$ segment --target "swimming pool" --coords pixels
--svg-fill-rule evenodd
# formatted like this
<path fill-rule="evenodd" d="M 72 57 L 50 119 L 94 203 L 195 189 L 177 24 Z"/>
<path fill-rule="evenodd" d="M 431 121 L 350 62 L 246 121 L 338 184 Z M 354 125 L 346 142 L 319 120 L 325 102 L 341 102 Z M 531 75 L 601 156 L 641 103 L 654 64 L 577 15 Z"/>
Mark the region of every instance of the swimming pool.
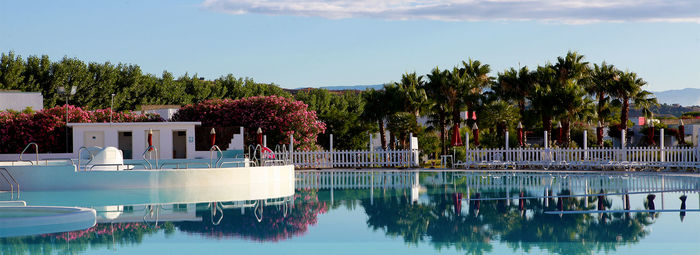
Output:
<path fill-rule="evenodd" d="M 1 254 L 65 253 L 84 254 L 139 254 L 167 252 L 174 254 L 202 253 L 307 254 L 435 254 L 601 254 L 610 253 L 633 254 L 690 254 L 700 252 L 700 215 L 699 178 L 693 175 L 675 174 L 555 172 L 393 171 L 340 171 L 297 171 L 294 195 L 275 195 L 264 199 L 229 201 L 206 201 L 207 195 L 193 198 L 174 191 L 158 190 L 133 191 L 111 196 L 99 193 L 71 192 L 23 192 L 20 197 L 30 205 L 77 206 L 93 208 L 97 211 L 97 225 L 88 229 L 69 232 L 0 238 Z M 230 191 L 220 190 L 213 199 L 232 197 L 220 194 Z"/>

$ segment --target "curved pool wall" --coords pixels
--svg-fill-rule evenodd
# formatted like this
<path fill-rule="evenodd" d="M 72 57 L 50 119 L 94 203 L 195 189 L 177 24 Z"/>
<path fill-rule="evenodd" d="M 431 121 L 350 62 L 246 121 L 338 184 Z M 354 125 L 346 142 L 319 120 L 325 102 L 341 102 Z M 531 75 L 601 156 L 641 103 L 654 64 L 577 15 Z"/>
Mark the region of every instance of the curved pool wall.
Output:
<path fill-rule="evenodd" d="M 62 166 L 2 166 L 10 172 L 20 185 L 21 191 L 44 190 L 96 190 L 170 188 L 191 188 L 232 187 L 240 186 L 249 187 L 256 185 L 294 185 L 294 165 L 279 166 L 249 167 L 201 168 L 177 169 L 145 170 L 101 171 L 76 171 L 75 165 L 64 165 Z M 5 183 L 0 183 L 0 189 L 9 191 L 9 186 Z"/>
<path fill-rule="evenodd" d="M 295 188 L 294 182 L 275 182 L 243 184 L 228 186 L 177 188 L 124 189 L 120 190 L 61 190 L 31 191 L 21 192 L 20 199 L 31 205 L 47 206 L 49 205 L 90 207 L 124 205 L 172 204 L 201 203 L 215 201 L 240 201 L 279 198 L 293 196 Z M 0 200 L 7 200 L 11 198 L 9 192 L 0 193 Z"/>
<path fill-rule="evenodd" d="M 90 228 L 96 224 L 96 211 L 93 209 L 74 207 L 36 206 L 19 206 L 17 207 L 0 207 L 0 237 L 6 237 L 32 235 L 61 232 L 79 230 Z"/>

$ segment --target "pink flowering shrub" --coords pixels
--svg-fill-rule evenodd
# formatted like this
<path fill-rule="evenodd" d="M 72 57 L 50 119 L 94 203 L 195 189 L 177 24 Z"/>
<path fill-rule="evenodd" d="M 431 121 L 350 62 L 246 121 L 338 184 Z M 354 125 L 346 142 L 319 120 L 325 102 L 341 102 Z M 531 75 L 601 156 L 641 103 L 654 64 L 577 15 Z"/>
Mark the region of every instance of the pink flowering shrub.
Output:
<path fill-rule="evenodd" d="M 58 106 L 33 113 L 23 113 L 4 111 L 0 113 L 0 153 L 19 153 L 28 143 L 33 142 L 38 144 L 41 153 L 50 152 L 65 152 L 66 130 L 66 109 L 67 109 L 69 122 L 76 123 L 110 122 L 110 109 L 103 109 L 91 111 L 87 111 L 75 106 L 69 105 L 67 106 Z M 159 115 L 147 114 L 137 114 L 130 112 L 115 112 L 112 114 L 113 122 L 137 122 L 164 121 Z"/>
<path fill-rule="evenodd" d="M 325 132 L 325 124 L 319 121 L 315 111 L 308 110 L 308 104 L 289 98 L 274 96 L 261 96 L 251 97 L 234 100 L 229 99 L 219 100 L 210 100 L 199 103 L 183 106 L 173 117 L 173 121 L 201 121 L 203 126 L 243 126 L 247 131 L 247 138 L 254 138 L 259 127 L 268 138 L 268 148 L 273 143 L 288 144 L 290 135 L 294 135 L 295 149 L 312 150 L 317 148 L 316 140 L 319 133 Z"/>

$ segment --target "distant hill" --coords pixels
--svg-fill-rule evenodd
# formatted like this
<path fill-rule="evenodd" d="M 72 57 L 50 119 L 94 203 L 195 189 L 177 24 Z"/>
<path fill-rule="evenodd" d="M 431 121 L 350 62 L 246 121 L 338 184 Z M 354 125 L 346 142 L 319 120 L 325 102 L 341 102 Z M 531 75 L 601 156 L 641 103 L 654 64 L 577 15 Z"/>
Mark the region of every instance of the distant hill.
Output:
<path fill-rule="evenodd" d="M 377 89 L 382 89 L 383 85 L 379 84 L 381 85 L 363 85 L 343 86 L 329 86 L 319 87 L 321 88 L 329 90 L 366 90 L 372 88 L 376 90 Z"/>
<path fill-rule="evenodd" d="M 684 106 L 700 106 L 700 89 L 694 88 L 686 88 L 679 90 L 670 90 L 657 92 L 653 92 L 656 97 L 661 104 L 670 104 L 668 105 L 678 104 Z"/>

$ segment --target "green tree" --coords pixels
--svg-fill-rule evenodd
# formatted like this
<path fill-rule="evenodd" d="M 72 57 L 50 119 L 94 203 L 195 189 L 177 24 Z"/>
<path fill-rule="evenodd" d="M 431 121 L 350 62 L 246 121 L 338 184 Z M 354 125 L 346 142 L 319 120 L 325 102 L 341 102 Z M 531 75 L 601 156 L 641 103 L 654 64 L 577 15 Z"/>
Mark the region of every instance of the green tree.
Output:
<path fill-rule="evenodd" d="M 449 123 L 448 115 L 451 110 L 448 104 L 451 91 L 449 87 L 450 72 L 446 70 L 442 71 L 437 66 L 427 76 L 429 80 L 425 85 L 425 90 L 427 95 L 430 100 L 429 109 L 430 112 L 429 117 L 429 122 L 435 127 L 437 127 L 440 134 L 441 154 L 444 154 L 447 150 L 445 142 L 446 136 L 446 128 Z"/>
<path fill-rule="evenodd" d="M 368 131 L 377 130 L 372 128 L 373 124 L 365 121 L 361 118 L 364 108 L 364 101 L 359 93 L 348 91 L 339 94 L 331 92 L 325 89 L 310 89 L 299 92 L 295 95 L 295 99 L 303 102 L 309 105 L 309 110 L 316 111 L 318 118 L 327 125 L 325 134 L 319 135 L 319 144 L 326 147 L 329 143 L 329 135 L 333 133 L 334 139 L 334 148 L 343 150 L 356 149 L 365 149 L 368 136 Z"/>
<path fill-rule="evenodd" d="M 428 103 L 427 95 L 424 89 L 425 84 L 426 83 L 422 80 L 423 76 L 419 76 L 414 72 L 412 73 L 407 73 L 403 74 L 400 83 L 396 83 L 399 89 L 403 95 L 403 111 L 413 113 L 416 119 L 420 117 L 421 112 L 422 112 Z"/>
<path fill-rule="evenodd" d="M 24 61 L 21 56 L 15 54 L 15 53 L 11 51 L 7 54 L 3 53 L 0 57 L 0 88 L 5 89 L 16 90 L 20 90 L 24 89 L 23 82 L 24 78 L 23 73 L 25 69 Z"/>
<path fill-rule="evenodd" d="M 591 114 L 592 101 L 586 97 L 584 86 L 589 79 L 590 69 L 587 62 L 583 61 L 584 57 L 576 52 L 568 52 L 565 57 L 558 57 L 557 62 L 554 66 L 558 79 L 558 83 L 554 90 L 556 101 L 555 106 L 560 108 L 560 121 L 562 125 L 564 138 L 562 143 L 566 147 L 570 143 L 570 129 L 571 121 L 587 119 Z"/>
<path fill-rule="evenodd" d="M 622 105 L 620 116 L 620 126 L 624 131 L 627 127 L 627 124 L 630 106 L 630 101 L 639 102 L 641 106 L 648 108 L 648 106 L 653 105 L 657 100 L 649 98 L 652 94 L 642 89 L 643 86 L 647 85 L 647 82 L 638 77 L 636 73 L 627 71 L 619 74 L 619 80 L 615 82 L 610 91 L 610 95 L 616 98 L 617 103 Z"/>
<path fill-rule="evenodd" d="M 611 115 L 609 91 L 610 91 L 612 87 L 619 78 L 617 69 L 613 65 L 603 62 L 599 65 L 595 64 L 589 79 L 586 84 L 586 90 L 590 95 L 594 95 L 597 101 L 596 111 L 598 122 L 605 123 L 607 118 Z"/>
<path fill-rule="evenodd" d="M 365 103 L 365 107 L 362 114 L 362 118 L 368 121 L 377 122 L 380 135 L 382 149 L 387 149 L 386 136 L 384 121 L 388 111 L 388 107 L 385 101 L 386 96 L 383 90 L 378 90 L 370 89 L 363 92 L 362 96 Z"/>
<path fill-rule="evenodd" d="M 511 68 L 502 73 L 498 73 L 498 77 L 493 87 L 494 93 L 502 100 L 512 101 L 517 103 L 520 115 L 520 122 L 526 122 L 522 119 L 525 117 L 526 101 L 535 83 L 532 77 L 533 76 L 526 66 L 518 70 Z"/>

